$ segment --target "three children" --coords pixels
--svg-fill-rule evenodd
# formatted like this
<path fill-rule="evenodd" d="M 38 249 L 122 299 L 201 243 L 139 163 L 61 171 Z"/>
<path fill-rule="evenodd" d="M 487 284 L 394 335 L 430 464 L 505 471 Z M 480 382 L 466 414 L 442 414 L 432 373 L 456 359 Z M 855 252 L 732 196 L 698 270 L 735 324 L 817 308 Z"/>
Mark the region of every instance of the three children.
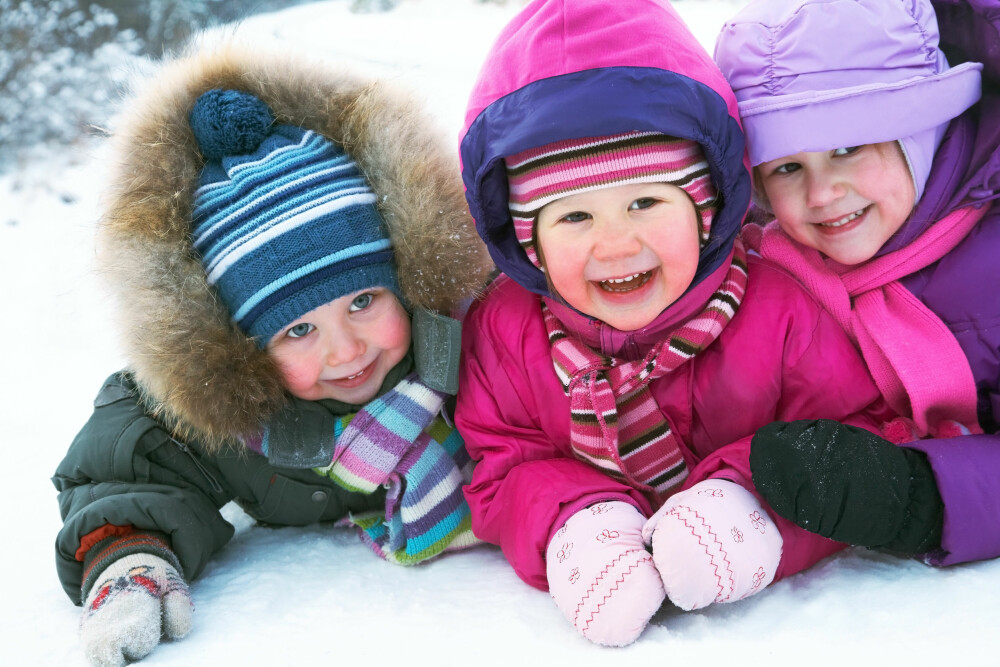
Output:
<path fill-rule="evenodd" d="M 619 646 L 635 640 L 666 597 L 685 610 L 744 598 L 853 542 L 923 555 L 939 565 L 1000 554 L 1000 531 L 984 530 L 1000 508 L 993 472 L 1000 466 L 994 413 L 1000 364 L 993 312 L 974 295 L 1000 283 L 991 265 L 998 172 L 995 86 L 981 101 L 977 65 L 949 67 L 938 45 L 929 2 L 758 0 L 724 28 L 716 53 L 721 73 L 665 0 L 536 0 L 500 33 L 471 95 L 460 147 L 467 200 L 486 246 L 504 273 L 466 320 L 456 421 L 476 466 L 462 502 L 457 490 L 472 469 L 460 437 L 439 415 L 452 353 L 421 332 L 475 293 L 487 271 L 442 154 L 410 107 L 379 86 L 237 51 L 180 61 L 133 111 L 118 151 L 125 165 L 102 227 L 102 262 L 121 292 L 132 368 L 111 378 L 55 478 L 65 525 L 57 543 L 60 575 L 71 598 L 85 603 L 82 637 L 96 664 L 119 664 L 152 651 L 161 635 L 184 636 L 192 619 L 187 584 L 233 533 L 217 509 L 234 497 L 259 520 L 284 525 L 350 517 L 379 555 L 409 563 L 475 542 L 469 531 L 500 546 L 521 579 L 550 593 L 571 624 L 594 642 Z M 987 0 L 937 4 L 944 23 L 996 36 Z M 778 218 L 774 225 L 739 234 L 750 196 L 752 164 L 758 196 Z M 426 524 L 402 518 L 442 479 L 447 492 Z M 966 58 L 989 60 L 989 44 L 971 42 Z M 817 51 L 830 71 L 805 71 Z M 898 448 L 872 433 L 898 441 L 933 435 Z M 873 465 L 889 471 L 863 486 Z M 424 362 L 413 360 L 411 326 Z M 864 29 L 889 26 L 876 42 Z M 745 160 L 740 113 L 750 139 Z"/>

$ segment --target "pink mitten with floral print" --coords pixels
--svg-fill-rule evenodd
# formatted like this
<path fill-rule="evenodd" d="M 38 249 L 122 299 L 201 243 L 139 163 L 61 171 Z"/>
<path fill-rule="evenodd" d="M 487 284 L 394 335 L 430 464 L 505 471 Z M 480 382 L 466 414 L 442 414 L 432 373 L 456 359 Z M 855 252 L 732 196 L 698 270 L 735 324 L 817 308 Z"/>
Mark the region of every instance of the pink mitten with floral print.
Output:
<path fill-rule="evenodd" d="M 652 546 L 653 558 L 669 599 L 677 606 L 685 610 L 699 609 L 715 602 L 733 602 L 757 593 L 772 581 L 780 561 L 783 540 L 774 523 L 755 497 L 738 484 L 720 479 L 709 479 L 671 497 L 647 522 L 642 531 L 645 543 Z"/>
<path fill-rule="evenodd" d="M 634 642 L 665 599 L 664 587 L 650 555 L 643 544 L 642 529 L 646 519 L 634 506 L 620 501 L 609 501 L 595 504 L 572 515 L 563 527 L 555 533 L 547 549 L 547 577 L 551 595 L 562 612 L 585 637 L 599 644 L 621 646 Z"/>

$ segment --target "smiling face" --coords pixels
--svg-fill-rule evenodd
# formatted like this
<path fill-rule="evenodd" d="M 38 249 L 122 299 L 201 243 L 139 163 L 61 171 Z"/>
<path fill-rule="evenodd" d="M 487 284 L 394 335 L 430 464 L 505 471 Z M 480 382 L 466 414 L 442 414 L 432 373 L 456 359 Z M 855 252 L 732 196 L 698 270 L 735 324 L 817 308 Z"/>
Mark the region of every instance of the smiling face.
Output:
<path fill-rule="evenodd" d="M 568 196 L 544 206 L 538 214 L 536 234 L 546 272 L 559 296 L 577 310 L 623 331 L 635 330 L 646 326 L 685 292 L 695 275 L 699 258 L 698 218 L 692 201 L 681 188 L 663 183 L 621 185 Z"/>
<path fill-rule="evenodd" d="M 357 405 L 366 403 L 375 397 L 389 371 L 403 359 L 409 348 L 411 337 L 409 316 L 394 294 L 385 288 L 373 288 L 341 297 L 310 311 L 278 332 L 267 345 L 266 351 L 277 363 L 286 389 L 295 396 L 307 400 L 331 399 Z"/>
<path fill-rule="evenodd" d="M 897 141 L 819 152 L 804 152 L 763 163 L 757 169 L 764 192 L 780 226 L 789 236 L 842 264 L 853 265 L 868 261 L 899 230 L 914 206 L 915 186 Z"/>

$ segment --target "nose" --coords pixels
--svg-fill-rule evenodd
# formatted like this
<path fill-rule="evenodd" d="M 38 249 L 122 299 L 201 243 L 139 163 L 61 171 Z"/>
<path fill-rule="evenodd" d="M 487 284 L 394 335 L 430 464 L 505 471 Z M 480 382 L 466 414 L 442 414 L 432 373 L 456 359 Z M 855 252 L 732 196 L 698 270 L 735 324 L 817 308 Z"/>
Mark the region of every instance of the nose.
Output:
<path fill-rule="evenodd" d="M 833 170 L 827 169 L 814 170 L 807 177 L 806 189 L 807 205 L 813 208 L 820 208 L 833 203 L 844 196 L 846 192 L 844 185 Z"/>
<path fill-rule="evenodd" d="M 364 339 L 348 325 L 329 332 L 326 338 L 326 361 L 328 366 L 336 366 L 351 362 L 364 354 L 366 350 Z"/>
<path fill-rule="evenodd" d="M 630 257 L 639 253 L 642 248 L 642 242 L 639 238 L 633 226 L 625 215 L 616 215 L 599 221 L 596 227 L 592 254 L 594 258 L 603 261 L 610 261 Z"/>

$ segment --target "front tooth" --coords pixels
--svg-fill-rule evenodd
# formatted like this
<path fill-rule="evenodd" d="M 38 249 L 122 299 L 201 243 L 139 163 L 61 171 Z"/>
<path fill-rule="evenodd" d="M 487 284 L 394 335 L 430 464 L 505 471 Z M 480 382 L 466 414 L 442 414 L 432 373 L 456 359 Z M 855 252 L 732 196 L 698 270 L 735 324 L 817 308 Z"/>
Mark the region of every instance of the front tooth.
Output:
<path fill-rule="evenodd" d="M 863 211 L 863 209 L 851 214 L 832 224 L 832 226 L 840 226 L 849 222 L 858 217 Z"/>

